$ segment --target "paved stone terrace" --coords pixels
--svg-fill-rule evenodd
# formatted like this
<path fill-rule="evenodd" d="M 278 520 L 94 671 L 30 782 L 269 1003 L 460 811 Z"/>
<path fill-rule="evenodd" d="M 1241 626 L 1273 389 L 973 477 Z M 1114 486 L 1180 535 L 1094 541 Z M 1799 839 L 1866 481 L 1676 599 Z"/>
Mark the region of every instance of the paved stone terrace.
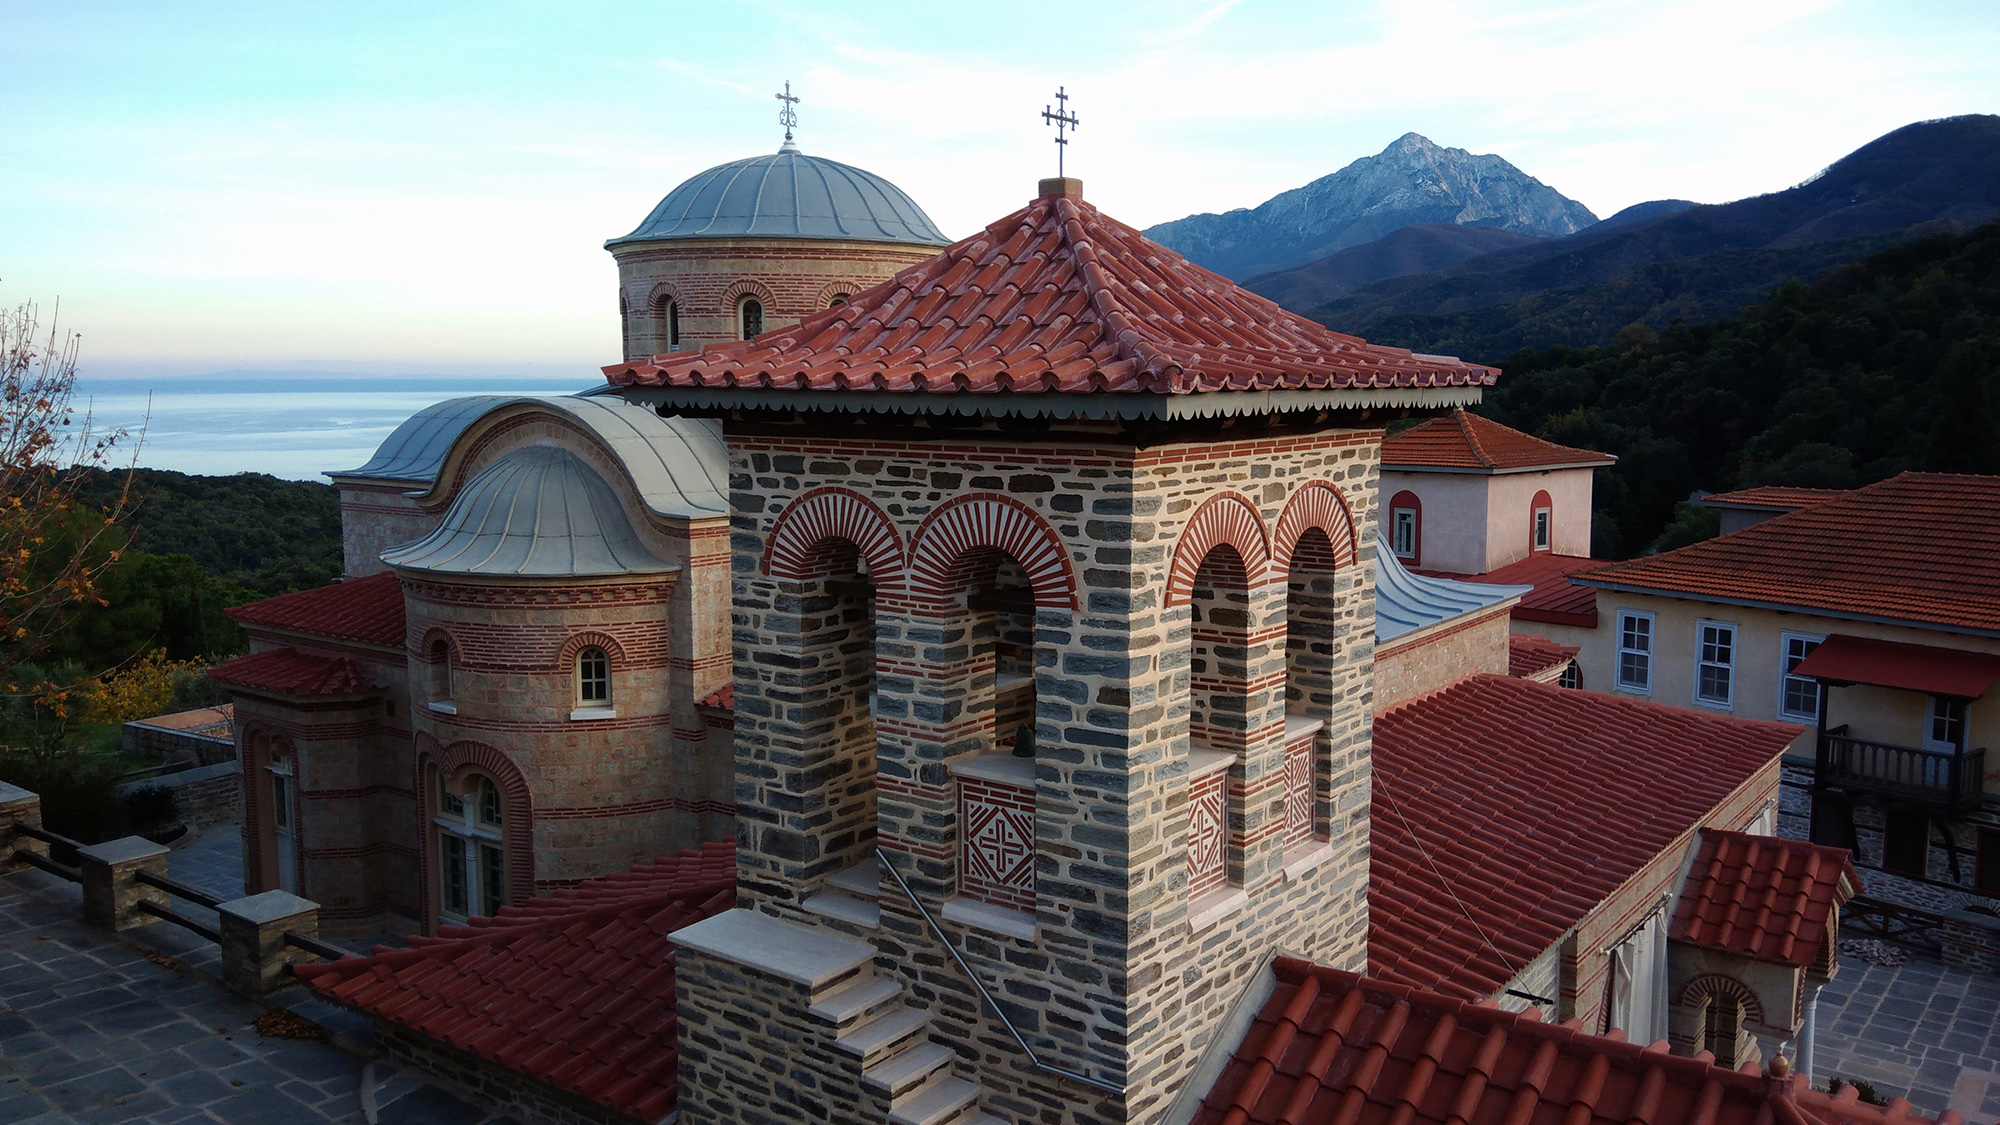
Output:
<path fill-rule="evenodd" d="M 217 961 L 213 945 L 166 922 L 116 936 L 83 925 L 78 887 L 35 870 L 0 878 L 0 1123 L 116 1122 L 287 1125 L 364 1121 L 364 1082 L 381 1125 L 512 1125 L 512 1120 L 475 1106 L 415 1073 L 380 1062 L 365 1066 L 366 1022 L 289 989 L 273 999 L 331 1027 L 354 1051 L 328 1042 L 264 1038 L 249 1025 L 267 1007 L 226 992 L 201 969 Z M 225 895 L 241 895 L 240 872 L 228 871 L 236 846 L 233 826 L 217 826 L 169 861 L 172 874 Z"/>
<path fill-rule="evenodd" d="M 1934 1116 L 1947 1107 L 1957 1110 L 1970 1123 L 2000 1122 L 2000 977 L 1956 969 L 1913 953 L 1909 962 L 1895 967 L 1875 966 L 1844 957 L 1838 975 L 1821 993 L 1817 1021 L 1820 1036 L 1815 1062 L 1816 1084 L 1833 1075 L 1868 1080 L 1882 1097 L 1906 1096 L 1921 1113 Z"/>

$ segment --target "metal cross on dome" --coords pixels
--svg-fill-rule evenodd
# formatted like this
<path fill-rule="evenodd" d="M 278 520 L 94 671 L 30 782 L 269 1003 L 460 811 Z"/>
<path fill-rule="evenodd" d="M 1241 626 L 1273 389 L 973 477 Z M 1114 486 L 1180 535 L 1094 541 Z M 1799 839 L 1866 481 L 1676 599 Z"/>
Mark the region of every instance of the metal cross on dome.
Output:
<path fill-rule="evenodd" d="M 786 127 L 785 141 L 790 144 L 793 140 L 793 131 L 798 121 L 794 106 L 800 101 L 799 97 L 790 94 L 788 79 L 783 92 L 773 96 L 783 104 L 779 117 L 779 122 Z"/>
<path fill-rule="evenodd" d="M 1069 141 L 1065 134 L 1065 128 L 1072 130 L 1079 128 L 1079 119 L 1075 113 L 1067 110 L 1066 103 L 1069 97 L 1060 85 L 1055 97 L 1060 108 L 1052 110 L 1046 103 L 1042 116 L 1046 123 L 1055 125 L 1058 131 L 1055 142 L 1058 146 L 1058 172 L 1059 178 L 1063 176 L 1064 155 Z"/>

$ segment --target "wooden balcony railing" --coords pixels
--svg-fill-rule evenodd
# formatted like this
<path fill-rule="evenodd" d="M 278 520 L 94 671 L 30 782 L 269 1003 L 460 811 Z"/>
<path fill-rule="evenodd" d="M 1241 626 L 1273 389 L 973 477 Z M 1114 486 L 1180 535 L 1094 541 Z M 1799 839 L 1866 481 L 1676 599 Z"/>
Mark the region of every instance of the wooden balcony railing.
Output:
<path fill-rule="evenodd" d="M 1876 742 L 1850 737 L 1845 726 L 1821 733 L 1818 746 L 1816 780 L 1818 785 L 1895 797 L 1944 808 L 1961 809 L 1978 804 L 1982 795 L 1985 750 L 1939 751 Z"/>

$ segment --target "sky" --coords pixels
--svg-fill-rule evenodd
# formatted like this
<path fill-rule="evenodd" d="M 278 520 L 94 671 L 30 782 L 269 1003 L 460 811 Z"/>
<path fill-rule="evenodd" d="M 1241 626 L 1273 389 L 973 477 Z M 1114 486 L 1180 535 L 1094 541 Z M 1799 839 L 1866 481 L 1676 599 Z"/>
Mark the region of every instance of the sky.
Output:
<path fill-rule="evenodd" d="M 1603 215 L 1654 197 L 1719 202 L 1792 186 L 1876 136 L 1913 121 L 2000 108 L 2000 3 L 1753 0 L 1630 3 L 1270 2 L 734 3 L 198 3 L 0 2 L 0 304 L 33 300 L 81 334 L 85 376 L 160 385 L 216 371 L 265 371 L 276 384 L 330 371 L 499 378 L 586 377 L 618 357 L 615 266 L 601 243 L 628 231 L 678 182 L 718 163 L 777 149 L 776 91 L 787 79 L 800 97 L 800 147 L 884 175 L 910 193 L 949 235 L 961 236 L 1023 205 L 1055 162 L 1041 111 L 1060 83 L 1082 121 L 1067 157 L 1094 204 L 1133 226 L 1260 203 L 1417 131 L 1441 144 L 1498 155 Z"/>

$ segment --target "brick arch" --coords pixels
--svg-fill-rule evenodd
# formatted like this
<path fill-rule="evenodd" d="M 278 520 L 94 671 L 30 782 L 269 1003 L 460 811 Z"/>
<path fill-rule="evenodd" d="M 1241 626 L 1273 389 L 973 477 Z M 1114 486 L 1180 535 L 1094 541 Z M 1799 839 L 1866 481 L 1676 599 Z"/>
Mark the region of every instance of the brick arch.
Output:
<path fill-rule="evenodd" d="M 1736 978 L 1718 973 L 1708 973 L 1695 976 L 1682 989 L 1676 1000 L 1677 1005 L 1689 1008 L 1697 1008 L 1718 995 L 1727 997 L 1737 1002 L 1747 1024 L 1762 1024 L 1766 1022 L 1760 999 L 1750 987 Z"/>
<path fill-rule="evenodd" d="M 829 303 L 835 295 L 844 294 L 850 298 L 866 289 L 871 287 L 872 283 L 855 279 L 834 280 L 822 286 L 815 299 L 814 312 L 823 311 L 829 309 Z"/>
<path fill-rule="evenodd" d="M 416 649 L 419 659 L 426 663 L 431 663 L 430 655 L 437 642 L 441 641 L 445 643 L 453 660 L 462 660 L 461 650 L 454 635 L 442 625 L 432 625 L 423 633 Z"/>
<path fill-rule="evenodd" d="M 597 647 L 603 649 L 615 666 L 626 662 L 626 654 L 618 641 L 608 634 L 592 631 L 585 631 L 573 635 L 566 640 L 559 651 L 554 667 L 556 671 L 566 674 L 574 670 L 574 662 L 579 652 L 586 647 Z"/>
<path fill-rule="evenodd" d="M 1280 515 L 1273 538 L 1272 567 L 1274 572 L 1287 573 L 1297 565 L 1316 570 L 1333 570 L 1355 563 L 1357 537 L 1351 511 L 1338 487 L 1324 481 L 1310 481 L 1295 491 Z M 1303 539 L 1313 529 L 1323 532 L 1331 546 L 1331 557 L 1320 557 L 1327 553 L 1316 541 Z M 1302 539 L 1306 544 L 1303 556 L 1300 550 Z"/>
<path fill-rule="evenodd" d="M 794 499 L 780 514 L 767 539 L 762 570 L 772 578 L 791 581 L 828 577 L 831 562 L 824 547 L 830 540 L 851 543 L 866 561 L 877 590 L 902 589 L 908 571 L 904 544 L 892 521 L 874 502 L 852 490 L 832 485 L 811 490 Z"/>
<path fill-rule="evenodd" d="M 1264 583 L 1271 568 L 1271 552 L 1262 516 L 1248 498 L 1237 492 L 1223 491 L 1204 501 L 1188 520 L 1179 537 L 1168 576 L 1165 605 L 1169 607 L 1188 604 L 1201 566 L 1216 547 L 1225 545 L 1233 548 L 1241 563 L 1245 585 L 1251 589 Z"/>
<path fill-rule="evenodd" d="M 1054 529 L 1031 507 L 1003 494 L 975 493 L 953 499 L 926 516 L 913 537 L 910 552 L 909 583 L 911 595 L 935 604 L 946 603 L 965 584 L 959 567 L 969 553 L 987 548 L 1006 554 L 1026 572 L 1038 608 L 1076 610 L 1075 574 L 1066 550 Z"/>
<path fill-rule="evenodd" d="M 719 311 L 727 315 L 734 315 L 742 298 L 755 297 L 763 303 L 767 318 L 776 310 L 776 299 L 769 288 L 755 279 L 742 278 L 733 282 L 723 290 L 719 305 Z"/>
<path fill-rule="evenodd" d="M 503 837 L 509 902 L 519 902 L 534 897 L 533 804 L 530 789 L 518 767 L 504 752 L 484 743 L 464 739 L 440 747 L 434 737 L 421 732 L 416 740 L 418 751 L 416 778 L 419 823 L 421 892 L 426 916 L 422 921 L 425 933 L 435 933 L 439 908 L 439 886 L 436 873 L 437 839 L 431 820 L 436 813 L 435 780 L 441 776 L 456 793 L 472 773 L 484 773 L 500 787 L 503 801 Z"/>
<path fill-rule="evenodd" d="M 674 302 L 686 307 L 686 303 L 682 294 L 677 285 L 670 281 L 662 280 L 656 282 L 647 293 L 646 308 L 649 315 L 657 316 L 664 312 L 667 302 Z"/>

